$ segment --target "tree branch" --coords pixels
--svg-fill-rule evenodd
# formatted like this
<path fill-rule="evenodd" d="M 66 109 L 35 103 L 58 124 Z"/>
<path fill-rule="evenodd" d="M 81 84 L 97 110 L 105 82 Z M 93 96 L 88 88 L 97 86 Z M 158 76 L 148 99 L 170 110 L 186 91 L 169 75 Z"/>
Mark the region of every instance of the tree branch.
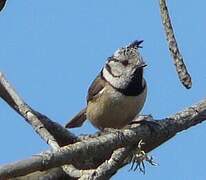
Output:
<path fill-rule="evenodd" d="M 128 156 L 130 153 L 132 149 L 131 147 L 122 147 L 124 148 L 120 148 L 114 151 L 110 159 L 105 161 L 105 162 L 100 165 L 97 169 L 88 171 L 88 172 L 83 173 L 84 175 L 80 177 L 80 180 L 90 179 L 95 180 L 109 179 L 111 177 L 119 170 L 122 165 L 124 161 Z"/>
<path fill-rule="evenodd" d="M 42 114 L 34 110 L 22 100 L 22 99 L 15 91 L 10 84 L 6 79 L 2 73 L 0 73 L 0 97 L 6 101 L 10 106 L 12 108 L 19 114 L 23 117 L 24 117 L 27 122 L 32 126 L 36 133 L 40 135 L 40 136 L 45 142 L 51 146 L 53 150 L 56 150 L 62 146 L 76 142 L 78 139 L 76 136 L 71 133 L 66 129 L 57 123 L 50 120 L 49 118 Z M 62 167 L 65 168 L 67 167 Z M 60 173 L 61 175 L 61 170 Z"/>
<path fill-rule="evenodd" d="M 177 133 L 181 131 L 191 127 L 205 120 L 206 116 L 206 100 L 203 101 L 180 112 L 168 118 L 162 120 L 158 120 L 152 130 L 145 124 L 140 125 L 134 124 L 125 129 L 118 130 L 117 132 L 113 132 L 104 134 L 104 133 L 97 137 L 90 137 L 86 140 L 77 143 L 62 147 L 55 152 L 45 154 L 41 156 L 36 156 L 29 159 L 3 166 L 0 169 L 0 176 L 6 178 L 17 176 L 29 173 L 36 171 L 40 171 L 55 167 L 58 167 L 68 163 L 72 163 L 74 159 L 79 160 L 84 159 L 85 161 L 91 157 L 89 156 L 93 156 L 101 154 L 107 154 L 106 149 L 113 151 L 118 148 L 130 146 L 136 144 L 142 139 L 145 143 L 143 150 L 147 153 L 172 137 Z M 106 156 L 100 156 L 103 158 Z"/>
<path fill-rule="evenodd" d="M 159 2 L 160 6 L 160 10 L 162 19 L 162 21 L 166 35 L 167 41 L 168 41 L 169 49 L 174 61 L 175 67 L 176 65 L 176 70 L 178 74 L 178 76 L 183 85 L 188 89 L 192 87 L 192 81 L 189 73 L 188 72 L 183 60 L 183 58 L 178 47 L 178 46 L 173 30 L 172 25 L 169 14 L 167 6 L 165 0 L 160 0 Z"/>

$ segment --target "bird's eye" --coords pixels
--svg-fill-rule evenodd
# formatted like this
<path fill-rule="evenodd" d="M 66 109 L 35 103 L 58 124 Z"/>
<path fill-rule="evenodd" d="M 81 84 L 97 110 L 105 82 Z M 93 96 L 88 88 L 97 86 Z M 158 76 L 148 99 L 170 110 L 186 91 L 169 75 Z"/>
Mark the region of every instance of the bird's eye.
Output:
<path fill-rule="evenodd" d="M 125 60 L 121 62 L 123 64 L 121 65 L 127 66 L 129 64 L 128 61 L 129 60 Z"/>

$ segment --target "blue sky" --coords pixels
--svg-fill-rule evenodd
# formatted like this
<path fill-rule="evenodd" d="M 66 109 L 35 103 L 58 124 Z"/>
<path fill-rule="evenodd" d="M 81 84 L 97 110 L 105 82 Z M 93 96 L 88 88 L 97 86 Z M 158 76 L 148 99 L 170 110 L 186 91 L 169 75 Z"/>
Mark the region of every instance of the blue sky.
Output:
<path fill-rule="evenodd" d="M 205 60 L 206 24 L 205 1 L 169 1 L 169 8 L 178 42 L 188 68 L 193 78 L 193 88 L 187 91 L 179 82 L 168 50 L 162 25 L 160 19 L 158 1 L 138 1 L 134 0 L 104 1 L 74 1 L 62 0 L 58 2 L 53 0 L 26 0 L 8 1 L 7 6 L 0 14 L 0 69 L 6 76 L 26 102 L 39 111 L 47 115 L 52 119 L 63 124 L 85 106 L 86 102 L 85 97 L 90 84 L 100 70 L 106 59 L 119 47 L 123 46 L 136 39 L 144 40 L 143 47 L 141 53 L 148 65 L 145 75 L 149 88 L 147 101 L 141 114 L 151 114 L 156 118 L 162 118 L 174 113 L 204 98 L 206 90 Z M 122 169 L 111 179 L 135 179 L 148 180 L 152 178 L 162 180 L 200 180 L 206 178 L 205 161 L 206 142 L 204 142 L 206 127 L 204 123 L 181 133 L 168 142 L 151 152 L 159 166 L 155 167 L 146 165 L 146 175 L 136 172 L 128 172 L 129 166 Z M 6 163 L 25 158 L 49 148 L 33 131 L 30 126 L 5 103 L 0 100 L 0 140 L 1 144 L 0 164 Z M 89 123 L 85 123 L 83 127 L 72 130 L 75 134 L 92 133 L 96 131 Z"/>

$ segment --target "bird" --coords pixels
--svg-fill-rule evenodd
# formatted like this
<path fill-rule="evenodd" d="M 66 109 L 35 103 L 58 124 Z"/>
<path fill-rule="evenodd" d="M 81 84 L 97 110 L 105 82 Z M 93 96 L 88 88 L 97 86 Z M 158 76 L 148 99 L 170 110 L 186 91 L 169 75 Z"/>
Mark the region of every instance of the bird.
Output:
<path fill-rule="evenodd" d="M 108 57 L 105 64 L 95 79 L 91 84 L 88 90 L 87 99 L 87 106 L 84 108 L 68 122 L 65 126 L 67 128 L 73 128 L 82 126 L 86 119 L 90 121 L 93 126 L 101 130 L 103 130 L 107 128 L 120 129 L 124 127 L 130 123 L 139 113 L 143 107 L 146 99 L 147 93 L 147 84 L 144 78 L 144 69 L 147 65 L 144 61 L 138 50 L 141 46 L 143 40 L 140 41 L 136 40 L 126 46 L 119 48 L 114 52 L 112 56 Z"/>

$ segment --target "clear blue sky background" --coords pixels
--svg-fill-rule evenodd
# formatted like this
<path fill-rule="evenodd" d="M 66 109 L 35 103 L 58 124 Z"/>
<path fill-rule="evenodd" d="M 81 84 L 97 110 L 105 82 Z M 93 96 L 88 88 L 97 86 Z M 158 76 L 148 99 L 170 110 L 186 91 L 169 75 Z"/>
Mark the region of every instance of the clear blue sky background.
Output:
<path fill-rule="evenodd" d="M 59 1 L 49 0 L 20 0 L 16 1 L 8 0 L 7 6 L 0 14 L 0 68 L 19 93 L 30 105 L 59 123 L 63 124 L 83 107 L 86 103 L 85 98 L 89 85 L 100 70 L 106 59 L 119 47 L 123 46 L 136 39 L 145 40 L 141 52 L 148 65 L 145 75 L 149 86 L 148 98 L 142 113 L 151 114 L 156 118 L 163 118 L 199 101 L 205 97 L 206 93 L 205 83 L 206 79 L 205 70 L 206 64 L 205 60 L 206 24 L 205 1 L 169 1 L 169 7 L 175 29 L 176 36 L 188 67 L 193 79 L 193 86 L 191 90 L 186 90 L 179 82 L 168 49 L 160 19 L 158 1 L 148 1 L 124 0 L 114 1 L 109 0 L 101 1 L 82 1 L 78 0 L 74 1 L 63 0 Z M 206 178 L 205 163 L 206 159 L 205 155 L 206 147 L 205 136 L 206 126 L 204 123 L 181 133 L 171 140 L 150 153 L 160 165 L 156 167 L 146 165 L 146 175 L 136 172 L 128 172 L 129 166 L 122 169 L 112 179 L 117 180 L 125 178 L 147 180 L 151 179 L 168 180 L 202 180 Z M 1 144 L 0 153 L 0 164 L 6 163 L 25 158 L 49 148 L 33 131 L 31 127 L 5 103 L 1 99 L 0 104 L 0 140 Z M 83 127 L 73 130 L 74 134 L 91 133 L 97 131 L 87 122 Z"/>

